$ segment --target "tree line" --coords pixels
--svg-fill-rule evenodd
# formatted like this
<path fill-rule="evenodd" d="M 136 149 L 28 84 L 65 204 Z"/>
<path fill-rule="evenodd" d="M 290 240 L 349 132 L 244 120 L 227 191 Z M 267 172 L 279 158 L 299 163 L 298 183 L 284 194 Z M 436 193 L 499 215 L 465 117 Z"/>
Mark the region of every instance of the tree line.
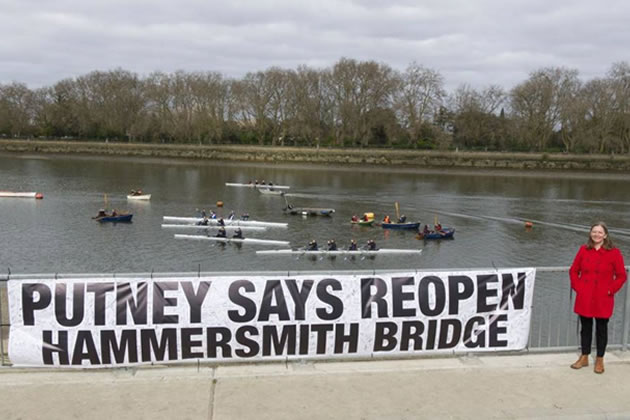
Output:
<path fill-rule="evenodd" d="M 493 84 L 479 90 L 463 84 L 452 92 L 445 91 L 443 76 L 437 71 L 414 62 L 401 72 L 383 63 L 343 58 L 330 67 L 322 69 L 300 66 L 296 69 L 271 68 L 246 74 L 243 78 L 229 78 L 217 72 L 155 72 L 144 77 L 123 69 L 96 71 L 74 78 L 64 79 L 51 86 L 33 89 L 20 82 L 0 84 L 0 136 L 6 138 L 38 138 L 185 144 L 242 144 L 319 147 L 371 147 L 516 151 L 560 151 L 576 153 L 630 153 L 630 65 L 626 62 L 614 63 L 605 76 L 583 81 L 576 70 L 559 67 L 540 68 L 510 90 Z"/>

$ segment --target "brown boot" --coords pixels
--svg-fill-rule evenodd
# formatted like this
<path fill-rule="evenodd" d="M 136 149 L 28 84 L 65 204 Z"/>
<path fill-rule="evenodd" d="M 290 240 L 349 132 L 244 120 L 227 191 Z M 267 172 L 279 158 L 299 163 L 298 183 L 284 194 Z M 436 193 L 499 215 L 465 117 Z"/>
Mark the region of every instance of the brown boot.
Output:
<path fill-rule="evenodd" d="M 594 368 L 594 372 L 598 374 L 600 374 L 604 373 L 604 358 L 602 357 L 596 357 L 596 360 Z"/>
<path fill-rule="evenodd" d="M 579 369 L 583 367 L 585 367 L 589 365 L 589 356 L 587 355 L 581 355 L 576 362 L 571 365 L 570 367 L 574 369 Z"/>

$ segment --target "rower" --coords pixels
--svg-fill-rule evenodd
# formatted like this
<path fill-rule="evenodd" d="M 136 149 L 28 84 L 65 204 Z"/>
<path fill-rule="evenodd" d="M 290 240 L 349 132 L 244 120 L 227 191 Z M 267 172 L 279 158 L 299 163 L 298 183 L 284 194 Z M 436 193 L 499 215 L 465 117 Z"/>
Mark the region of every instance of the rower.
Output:
<path fill-rule="evenodd" d="M 216 237 L 221 238 L 225 238 L 227 237 L 226 233 L 226 229 L 223 227 L 221 227 L 218 231 L 216 235 Z"/>
<path fill-rule="evenodd" d="M 318 246 L 316 240 L 314 239 L 310 241 L 307 247 L 307 250 L 310 251 L 316 251 L 318 250 Z"/>
<path fill-rule="evenodd" d="M 238 239 L 244 239 L 242 232 L 243 231 L 239 228 L 237 228 L 234 233 L 233 236 L 233 238 Z"/>
<path fill-rule="evenodd" d="M 204 218 L 207 216 L 206 211 L 205 209 L 202 209 L 201 213 L 201 217 Z"/>
<path fill-rule="evenodd" d="M 228 217 L 228 221 L 229 219 L 230 221 L 234 219 L 235 215 L 235 214 L 234 210 L 232 210 L 229 215 Z"/>
<path fill-rule="evenodd" d="M 221 226 L 225 226 L 225 222 L 224 222 L 223 218 L 221 218 L 217 221 L 217 225 Z"/>
<path fill-rule="evenodd" d="M 335 239 L 332 239 L 328 241 L 328 251 L 334 251 L 338 250 L 337 245 Z"/>
<path fill-rule="evenodd" d="M 351 239 L 350 244 L 347 250 L 354 251 L 358 250 L 358 248 L 357 243 L 355 239 Z"/>
<path fill-rule="evenodd" d="M 249 213 L 245 213 L 241 215 L 241 220 L 245 221 L 249 219 Z"/>
<path fill-rule="evenodd" d="M 430 234 L 430 230 L 427 224 L 425 224 L 422 234 L 426 236 L 426 235 Z"/>
<path fill-rule="evenodd" d="M 208 226 L 209 222 L 209 219 L 207 217 L 203 217 L 203 219 L 197 223 L 197 225 L 204 226 Z"/>
<path fill-rule="evenodd" d="M 373 251 L 377 250 L 376 245 L 374 240 L 370 239 L 367 242 L 367 250 L 372 251 Z"/>
<path fill-rule="evenodd" d="M 212 210 L 210 216 L 211 219 L 216 219 L 217 217 L 216 213 Z"/>

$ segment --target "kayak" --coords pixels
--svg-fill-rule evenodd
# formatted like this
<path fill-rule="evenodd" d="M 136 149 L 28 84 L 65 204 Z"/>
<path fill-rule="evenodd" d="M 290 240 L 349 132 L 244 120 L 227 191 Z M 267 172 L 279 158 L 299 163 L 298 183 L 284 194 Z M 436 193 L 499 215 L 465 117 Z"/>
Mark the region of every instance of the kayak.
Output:
<path fill-rule="evenodd" d="M 151 196 L 151 194 L 143 194 L 141 195 L 127 195 L 127 199 L 130 200 L 150 200 Z"/>
<path fill-rule="evenodd" d="M 233 183 L 225 183 L 226 186 L 237 187 L 246 187 L 250 188 L 267 189 L 271 188 L 274 189 L 290 189 L 290 186 L 275 185 L 261 184 L 255 184 Z"/>
<path fill-rule="evenodd" d="M 194 235 L 176 234 L 173 236 L 177 239 L 202 240 L 207 241 L 213 241 L 231 243 L 246 243 L 264 245 L 289 245 L 288 241 L 269 240 L 250 238 L 245 238 L 241 239 L 235 238 L 228 238 L 207 236 L 199 235 Z"/>
<path fill-rule="evenodd" d="M 118 214 L 120 215 L 113 216 L 109 215 L 98 217 L 93 217 L 93 219 L 99 222 L 131 222 L 132 220 L 133 214 Z"/>
<path fill-rule="evenodd" d="M 43 195 L 42 193 L 32 192 L 16 192 L 4 191 L 0 191 L 0 197 L 15 198 L 28 198 L 43 199 Z"/>
<path fill-rule="evenodd" d="M 384 249 L 370 250 L 361 249 L 357 250 L 338 250 L 334 251 L 322 250 L 313 251 L 305 250 L 294 250 L 290 249 L 261 251 L 256 251 L 257 254 L 268 255 L 327 255 L 331 256 L 338 255 L 370 255 L 393 254 L 421 254 L 423 250 L 409 249 Z"/>
<path fill-rule="evenodd" d="M 196 229 L 217 230 L 221 227 L 217 225 L 200 225 L 178 224 L 163 224 L 160 226 L 164 229 L 185 229 L 183 230 L 192 229 Z M 226 231 L 235 231 L 236 229 L 240 229 L 244 232 L 247 231 L 266 231 L 267 228 L 263 226 L 225 226 Z"/>
<path fill-rule="evenodd" d="M 411 222 L 407 223 L 381 223 L 382 228 L 387 229 L 409 230 L 418 229 L 421 223 L 419 222 Z"/>
<path fill-rule="evenodd" d="M 249 220 L 241 220 L 235 219 L 231 220 L 223 219 L 226 226 L 230 225 L 233 226 L 256 226 L 273 227 L 284 228 L 288 227 L 288 223 L 270 222 L 259 221 Z M 203 221 L 203 218 L 197 217 L 182 217 L 164 216 L 163 219 L 164 222 L 193 224 Z M 208 219 L 209 223 L 213 225 L 218 225 L 218 219 Z"/>
<path fill-rule="evenodd" d="M 417 234 L 417 239 L 433 240 L 448 239 L 453 239 L 454 237 L 455 228 L 445 228 L 440 232 L 432 231 L 426 235 L 421 232 Z"/>

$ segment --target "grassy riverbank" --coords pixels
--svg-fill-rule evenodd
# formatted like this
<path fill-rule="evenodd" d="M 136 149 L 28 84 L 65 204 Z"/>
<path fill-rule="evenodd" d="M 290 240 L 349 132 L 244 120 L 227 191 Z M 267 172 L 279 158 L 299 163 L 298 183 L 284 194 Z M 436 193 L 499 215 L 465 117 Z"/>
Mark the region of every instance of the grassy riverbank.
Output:
<path fill-rule="evenodd" d="M 144 144 L 16 140 L 0 140 L 0 151 L 15 153 L 76 154 L 165 158 L 180 158 L 229 161 L 288 163 L 345 164 L 361 164 L 414 167 L 528 169 L 546 169 L 595 170 L 630 171 L 630 155 L 585 155 L 532 153 L 473 152 L 410 150 L 371 149 L 330 149 L 217 145 L 166 145 Z"/>

